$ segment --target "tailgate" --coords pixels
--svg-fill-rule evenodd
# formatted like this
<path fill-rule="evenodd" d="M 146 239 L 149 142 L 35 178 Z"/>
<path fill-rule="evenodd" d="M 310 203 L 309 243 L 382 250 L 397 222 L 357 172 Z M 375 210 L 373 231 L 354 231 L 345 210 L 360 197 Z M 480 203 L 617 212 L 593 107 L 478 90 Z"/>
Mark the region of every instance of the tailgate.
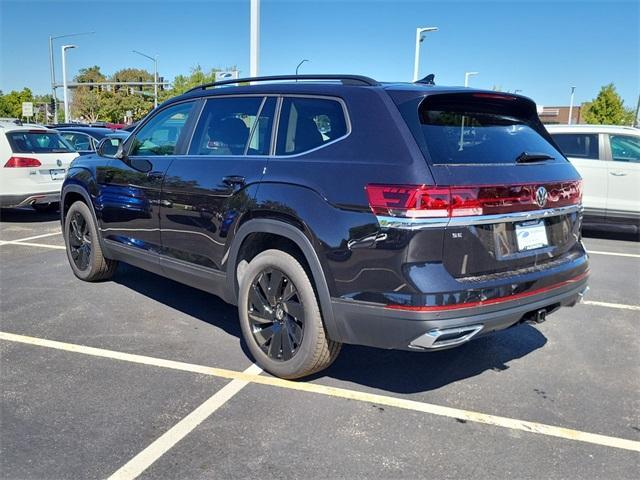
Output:
<path fill-rule="evenodd" d="M 558 149 L 540 122 L 533 101 L 523 97 L 493 92 L 466 92 L 429 95 L 414 106 L 414 113 L 404 104 L 400 109 L 425 157 L 438 188 L 448 190 L 449 212 L 443 246 L 443 261 L 450 274 L 457 278 L 507 274 L 543 268 L 580 254 L 581 182 L 579 174 Z"/>

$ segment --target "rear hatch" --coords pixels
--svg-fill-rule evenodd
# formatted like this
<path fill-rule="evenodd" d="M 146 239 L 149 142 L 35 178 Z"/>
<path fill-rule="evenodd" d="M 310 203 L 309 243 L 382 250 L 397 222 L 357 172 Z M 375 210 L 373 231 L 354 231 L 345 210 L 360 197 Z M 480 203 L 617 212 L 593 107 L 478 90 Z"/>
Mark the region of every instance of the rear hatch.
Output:
<path fill-rule="evenodd" d="M 580 243 L 580 224 L 581 180 L 579 174 L 560 152 L 540 122 L 533 102 L 527 98 L 502 93 L 466 91 L 431 95 L 410 101 L 396 102 L 415 137 L 436 182 L 434 192 L 447 206 L 436 210 L 437 214 L 449 217 L 443 242 L 443 263 L 450 274 L 457 278 L 477 279 L 537 270 L 582 254 Z M 427 196 L 431 186 L 424 186 Z"/>
<path fill-rule="evenodd" d="M 33 128 L 29 130 L 16 130 L 7 132 L 6 136 L 12 151 L 11 157 L 3 162 L 7 173 L 21 174 L 26 182 L 15 186 L 23 190 L 31 184 L 37 191 L 39 186 L 43 192 L 60 187 L 72 160 L 78 156 L 75 151 L 66 140 L 62 138 L 58 132 L 51 130 Z"/>

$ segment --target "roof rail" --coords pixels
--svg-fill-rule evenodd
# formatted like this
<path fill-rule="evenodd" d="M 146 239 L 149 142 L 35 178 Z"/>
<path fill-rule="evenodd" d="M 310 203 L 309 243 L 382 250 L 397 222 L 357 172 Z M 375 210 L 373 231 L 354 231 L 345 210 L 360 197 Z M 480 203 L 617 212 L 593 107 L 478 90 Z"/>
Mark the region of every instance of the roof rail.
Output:
<path fill-rule="evenodd" d="M 376 86 L 380 83 L 369 77 L 358 75 L 318 74 L 320 75 L 303 74 L 305 75 L 283 75 L 256 77 L 252 77 L 226 80 L 204 84 L 186 91 L 187 93 L 199 90 L 204 90 L 210 87 L 225 85 L 236 84 L 244 82 L 250 83 L 255 82 L 277 81 L 290 80 L 331 80 L 340 81 L 345 85 L 357 85 Z"/>

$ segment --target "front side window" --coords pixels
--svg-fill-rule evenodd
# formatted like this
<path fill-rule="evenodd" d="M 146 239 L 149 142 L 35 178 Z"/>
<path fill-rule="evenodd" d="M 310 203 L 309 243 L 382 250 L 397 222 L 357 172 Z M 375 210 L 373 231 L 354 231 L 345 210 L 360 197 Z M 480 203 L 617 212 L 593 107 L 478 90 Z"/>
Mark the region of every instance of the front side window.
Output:
<path fill-rule="evenodd" d="M 143 126 L 141 130 L 135 135 L 129 153 L 132 156 L 153 156 L 172 155 L 176 153 L 176 147 L 182 131 L 188 119 L 194 104 L 192 101 L 187 103 L 182 103 L 166 108 L 157 114 Z"/>
<path fill-rule="evenodd" d="M 9 142 L 14 153 L 60 153 L 75 152 L 74 148 L 63 138 L 58 133 L 43 131 L 14 131 L 6 134 Z"/>
<path fill-rule="evenodd" d="M 599 155 L 598 134 L 583 134 L 560 133 L 551 135 L 556 142 L 565 156 L 569 157 L 589 159 L 598 159 Z"/>
<path fill-rule="evenodd" d="M 276 149 L 276 155 L 292 155 L 309 151 L 345 136 L 348 132 L 347 124 L 344 111 L 341 103 L 335 100 L 320 98 L 310 98 L 286 97 L 283 101 L 278 129 L 278 137 Z"/>
<path fill-rule="evenodd" d="M 271 141 L 271 128 L 273 121 L 276 99 L 272 97 L 223 97 L 209 99 L 204 107 L 194 134 L 189 151 L 189 155 L 216 156 L 268 155 Z"/>
<path fill-rule="evenodd" d="M 640 163 L 640 137 L 621 135 L 609 135 L 613 161 Z"/>

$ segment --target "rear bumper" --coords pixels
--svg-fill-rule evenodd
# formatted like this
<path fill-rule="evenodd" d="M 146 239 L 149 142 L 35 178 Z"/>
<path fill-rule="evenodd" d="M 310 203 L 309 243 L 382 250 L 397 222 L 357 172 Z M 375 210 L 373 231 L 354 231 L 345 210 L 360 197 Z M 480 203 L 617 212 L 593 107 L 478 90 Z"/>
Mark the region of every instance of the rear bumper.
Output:
<path fill-rule="evenodd" d="M 574 282 L 566 283 L 531 296 L 508 299 L 502 302 L 462 309 L 432 311 L 400 310 L 366 302 L 338 299 L 333 299 L 333 309 L 340 333 L 340 338 L 334 339 L 346 343 L 357 344 L 389 349 L 417 350 L 436 350 L 457 346 L 471 339 L 504 329 L 526 320 L 540 311 L 550 313 L 563 306 L 572 306 L 580 301 L 587 288 L 587 276 L 584 275 Z M 438 341 L 438 336 L 444 332 L 443 341 Z M 447 336 L 447 331 L 451 332 L 460 330 Z"/>
<path fill-rule="evenodd" d="M 60 201 L 60 191 L 58 191 L 10 195 L 0 195 L 0 207 L 18 207 L 31 205 L 35 203 L 52 203 Z"/>

